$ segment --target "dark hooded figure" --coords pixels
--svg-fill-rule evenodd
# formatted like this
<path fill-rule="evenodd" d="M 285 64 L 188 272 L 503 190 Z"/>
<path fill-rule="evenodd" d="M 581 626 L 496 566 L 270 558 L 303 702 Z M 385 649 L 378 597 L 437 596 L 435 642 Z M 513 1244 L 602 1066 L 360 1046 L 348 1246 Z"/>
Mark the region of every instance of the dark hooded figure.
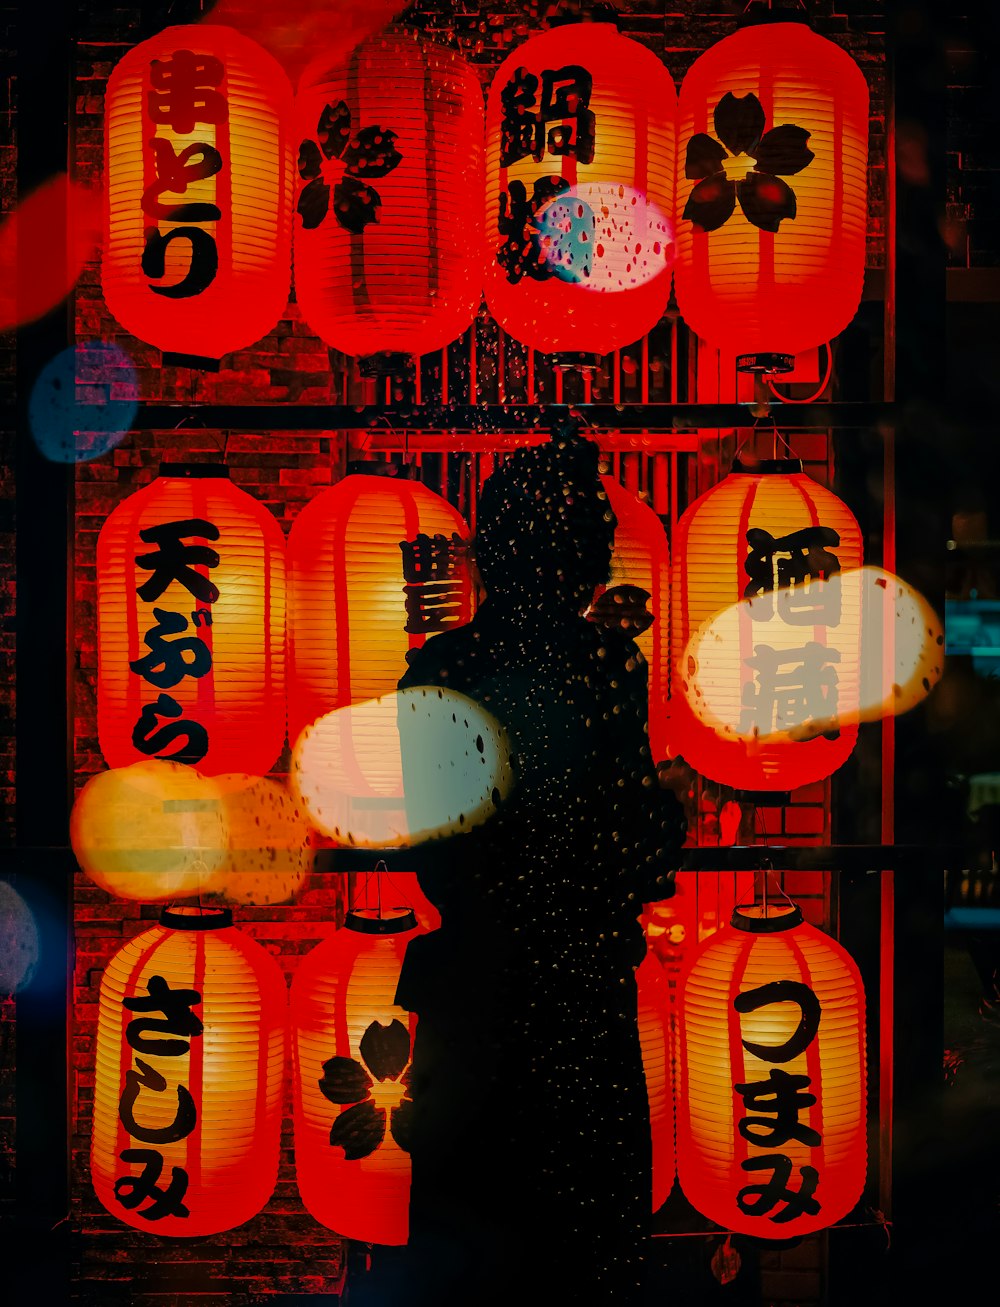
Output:
<path fill-rule="evenodd" d="M 672 794 L 658 788 L 647 739 L 647 673 L 642 655 L 631 639 L 582 617 L 598 583 L 607 582 L 615 521 L 599 477 L 597 447 L 573 434 L 517 452 L 487 480 L 479 506 L 476 561 L 487 595 L 470 624 L 434 637 L 412 654 L 400 687 L 441 686 L 462 692 L 485 708 L 507 729 L 514 752 L 515 785 L 494 816 L 479 828 L 421 850 L 420 886 L 441 912 L 441 929 L 410 942 L 396 1000 L 418 1014 L 411 1082 L 413 1100 L 411 1234 L 396 1289 L 375 1300 L 424 1307 L 572 1307 L 641 1301 L 643 1245 L 651 1213 L 651 1127 L 637 1026 L 635 970 L 646 952 L 638 917 L 643 903 L 668 898 L 684 832 L 683 812 Z"/>

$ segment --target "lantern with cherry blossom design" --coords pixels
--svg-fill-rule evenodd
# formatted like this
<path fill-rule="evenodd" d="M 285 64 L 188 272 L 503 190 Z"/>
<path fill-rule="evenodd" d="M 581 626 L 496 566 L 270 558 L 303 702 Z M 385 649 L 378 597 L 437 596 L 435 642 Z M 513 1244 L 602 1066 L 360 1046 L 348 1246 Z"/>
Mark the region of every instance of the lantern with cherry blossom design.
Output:
<path fill-rule="evenodd" d="M 681 86 L 678 109 L 678 153 L 676 297 L 682 317 L 697 334 L 750 370 L 788 370 L 792 355 L 828 341 L 847 326 L 858 309 L 864 276 L 867 209 L 868 89 L 860 68 L 845 51 L 798 22 L 777 22 L 745 27 L 712 46 L 693 63 Z"/>

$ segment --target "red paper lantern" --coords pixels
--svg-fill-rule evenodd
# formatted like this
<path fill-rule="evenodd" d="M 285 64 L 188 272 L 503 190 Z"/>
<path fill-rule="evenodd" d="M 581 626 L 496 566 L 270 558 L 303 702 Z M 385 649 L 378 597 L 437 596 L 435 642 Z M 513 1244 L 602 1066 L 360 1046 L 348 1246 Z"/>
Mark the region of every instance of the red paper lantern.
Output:
<path fill-rule="evenodd" d="M 545 352 L 604 354 L 634 341 L 656 324 L 668 304 L 673 246 L 676 90 L 668 73 L 656 55 L 606 22 L 560 26 L 530 39 L 510 54 L 492 78 L 487 105 L 485 290 L 490 311 L 503 329 L 528 346 Z"/>
<path fill-rule="evenodd" d="M 413 911 L 399 908 L 384 915 L 367 910 L 349 912 L 344 927 L 310 953 L 298 969 L 291 990 L 295 1092 L 294 1108 L 296 1175 L 303 1203 L 317 1220 L 343 1237 L 381 1244 L 403 1244 L 407 1242 L 410 1175 L 409 1140 L 410 1119 L 409 1072 L 416 1018 L 392 1002 L 406 946 L 418 931 Z"/>
<path fill-rule="evenodd" d="M 658 959 L 667 978 L 672 1003 L 679 976 L 699 944 L 727 924 L 738 903 L 753 898 L 754 872 L 678 871 L 674 878 L 674 896 L 661 902 L 645 905 L 643 923 L 650 949 Z"/>
<path fill-rule="evenodd" d="M 657 1211 L 668 1198 L 675 1176 L 674 1137 L 674 1095 L 670 1022 L 670 997 L 667 981 L 659 962 L 652 952 L 648 952 L 636 972 L 639 1034 L 649 1103 L 652 1151 L 652 1211 Z"/>
<path fill-rule="evenodd" d="M 253 1217 L 268 1200 L 277 1181 L 287 1029 L 286 985 L 279 966 L 262 947 L 233 928 L 230 909 L 164 908 L 159 924 L 130 940 L 108 963 L 100 988 L 91 1166 L 96 1195 L 109 1212 L 134 1228 L 157 1235 L 202 1236 L 230 1229 Z"/>
<path fill-rule="evenodd" d="M 462 517 L 445 500 L 417 481 L 354 473 L 317 495 L 296 518 L 289 536 L 289 733 L 293 744 L 302 729 L 330 710 L 392 692 L 405 669 L 405 652 L 421 646 L 428 634 L 467 622 L 472 615 L 471 585 L 463 554 L 468 532 Z"/>
<path fill-rule="evenodd" d="M 129 52 L 113 69 L 106 95 L 106 161 L 108 200 L 102 279 L 107 307 L 129 332 L 176 357 L 169 361 L 211 365 L 227 352 L 250 345 L 271 329 L 287 305 L 290 278 L 293 165 L 291 130 L 292 98 L 289 81 L 276 61 L 252 41 L 228 27 L 201 24 L 168 28 Z"/>
<path fill-rule="evenodd" d="M 347 60 L 319 57 L 303 72 L 297 97 L 298 169 L 300 178 L 294 246 L 296 297 L 309 326 L 330 345 L 346 353 L 365 356 L 382 352 L 418 355 L 447 345 L 469 327 L 481 297 L 478 263 L 482 237 L 482 94 L 477 76 L 459 55 L 408 30 L 391 28 L 357 44 Z"/>
<path fill-rule="evenodd" d="M 723 1228 L 771 1239 L 788 1239 L 828 1227 L 848 1214 L 862 1195 L 866 1176 L 866 1095 L 865 996 L 858 969 L 841 945 L 803 921 L 800 910 L 790 905 L 779 910 L 748 907 L 733 913 L 732 925 L 709 938 L 693 958 L 682 980 L 678 1116 L 678 1175 L 683 1192 L 696 1209 Z"/>
<path fill-rule="evenodd" d="M 607 587 L 599 587 L 590 611 L 597 620 L 619 626 L 638 644 L 647 662 L 649 702 L 649 739 L 653 760 L 660 760 L 667 755 L 667 700 L 669 685 L 669 611 L 670 565 L 669 544 L 661 521 L 653 510 L 621 486 L 616 478 L 603 475 L 602 480 L 617 521 L 611 564 L 611 577 Z"/>
<path fill-rule="evenodd" d="M 798 459 L 761 462 L 751 472 L 737 462 L 731 474 L 688 507 L 676 527 L 671 593 L 672 649 L 671 748 L 702 776 L 740 790 L 790 790 L 827 777 L 849 757 L 857 737 L 856 719 L 843 723 L 835 737 L 795 738 L 807 734 L 810 722 L 827 722 L 842 704 L 849 715 L 857 701 L 860 672 L 860 615 L 857 586 L 809 591 L 812 583 L 862 565 L 861 529 L 847 507 L 833 493 L 803 474 Z M 712 645 L 711 673 L 700 670 L 692 640 L 703 626 L 726 611 L 732 616 L 725 643 Z"/>
<path fill-rule="evenodd" d="M 847 53 L 799 23 L 767 23 L 742 29 L 711 47 L 692 65 L 681 86 L 678 112 L 677 260 L 674 287 L 680 312 L 690 327 L 717 348 L 730 353 L 792 355 L 825 342 L 847 327 L 858 309 L 864 276 L 867 205 L 868 90 L 863 73 Z"/>
<path fill-rule="evenodd" d="M 98 725 L 101 748 L 109 767 L 121 767 L 151 756 L 194 765 L 207 775 L 243 770 L 262 775 L 272 767 L 284 741 L 285 562 L 283 533 L 268 509 L 229 482 L 227 468 L 212 464 L 163 464 L 159 478 L 118 505 L 102 528 L 97 547 L 98 623 Z"/>

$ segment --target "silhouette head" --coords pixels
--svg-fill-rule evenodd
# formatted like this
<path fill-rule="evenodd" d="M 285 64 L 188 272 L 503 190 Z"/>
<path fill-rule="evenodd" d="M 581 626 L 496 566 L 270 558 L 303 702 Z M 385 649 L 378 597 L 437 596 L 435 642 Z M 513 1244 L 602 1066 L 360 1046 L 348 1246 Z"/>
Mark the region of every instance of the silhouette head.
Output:
<path fill-rule="evenodd" d="M 570 610 L 579 613 L 591 602 L 596 585 L 608 582 L 616 521 L 599 475 L 597 446 L 563 427 L 548 443 L 519 449 L 485 481 L 477 515 L 476 563 L 488 595 L 515 600 L 539 611 Z"/>

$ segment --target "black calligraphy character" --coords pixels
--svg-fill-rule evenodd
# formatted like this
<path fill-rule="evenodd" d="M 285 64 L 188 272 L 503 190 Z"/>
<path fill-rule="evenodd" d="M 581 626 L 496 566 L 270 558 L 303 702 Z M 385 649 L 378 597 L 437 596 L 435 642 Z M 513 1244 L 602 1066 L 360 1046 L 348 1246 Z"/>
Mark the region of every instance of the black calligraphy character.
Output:
<path fill-rule="evenodd" d="M 556 70 L 544 70 L 542 74 L 542 101 L 540 116 L 542 123 L 556 122 L 549 129 L 546 141 L 549 154 L 574 157 L 582 164 L 593 163 L 595 148 L 595 114 L 588 108 L 592 91 L 592 77 L 587 69 L 576 65 L 568 65 Z"/>
<path fill-rule="evenodd" d="M 778 1068 L 771 1068 L 768 1080 L 734 1085 L 734 1090 L 742 1096 L 748 1115 L 739 1122 L 739 1132 L 758 1147 L 779 1147 L 794 1139 L 810 1147 L 818 1146 L 822 1140 L 818 1132 L 799 1121 L 799 1112 L 815 1104 L 816 1096 L 805 1091 L 812 1081 L 808 1075 L 792 1075 Z M 774 1121 L 767 1121 L 766 1116 L 774 1116 Z M 763 1114 L 755 1116 L 749 1113 Z"/>
<path fill-rule="evenodd" d="M 145 1088 L 159 1094 L 167 1090 L 167 1080 L 148 1063 L 137 1057 L 136 1062 L 138 1069 L 130 1069 L 125 1074 L 125 1086 L 119 1103 L 119 1118 L 130 1135 L 144 1143 L 157 1144 L 175 1143 L 188 1136 L 194 1130 L 197 1120 L 196 1106 L 190 1091 L 183 1085 L 176 1085 L 178 1104 L 174 1120 L 168 1125 L 160 1127 L 145 1126 L 136 1121 L 134 1114 L 135 1105 L 141 1089 Z"/>
<path fill-rule="evenodd" d="M 171 761 L 194 766 L 206 756 L 209 746 L 208 732 L 202 724 L 185 718 L 162 726 L 158 722 L 159 717 L 180 718 L 183 710 L 172 696 L 161 693 L 153 704 L 144 705 L 132 733 L 132 745 L 146 756 L 160 756 L 169 745 L 183 737 L 186 742 L 179 750 L 165 756 Z"/>
<path fill-rule="evenodd" d="M 563 215 L 552 212 L 550 219 L 546 206 L 569 189 L 569 184 L 561 177 L 545 176 L 534 180 L 532 199 L 528 200 L 524 184 L 517 180 L 510 182 L 509 193 L 501 193 L 498 232 L 507 239 L 497 250 L 497 262 L 506 270 L 508 282 L 516 283 L 526 276 L 540 281 L 555 277 L 565 280 L 578 281 L 589 275 L 597 221 L 590 206 L 579 200 L 559 207 L 569 211 L 571 219 L 567 228 Z M 578 215 L 574 220 L 570 211 L 577 211 Z"/>
<path fill-rule="evenodd" d="M 155 1150 L 127 1148 L 118 1155 L 123 1162 L 142 1164 L 144 1169 L 139 1176 L 123 1176 L 114 1183 L 114 1191 L 117 1199 L 127 1209 L 137 1209 L 148 1197 L 151 1205 L 137 1213 L 146 1220 L 156 1221 L 172 1215 L 181 1218 L 189 1216 L 189 1210 L 182 1201 L 189 1183 L 189 1176 L 182 1167 L 173 1166 L 169 1185 L 164 1189 L 157 1186 L 163 1167 L 163 1156 Z"/>
<path fill-rule="evenodd" d="M 766 1045 L 743 1040 L 743 1046 L 756 1057 L 768 1063 L 786 1063 L 803 1053 L 817 1033 L 821 1016 L 821 1005 L 815 992 L 805 983 L 791 980 L 781 980 L 770 982 L 739 994 L 733 1000 L 734 1009 L 741 1014 L 755 1011 L 762 1007 L 784 1002 L 795 1003 L 800 1009 L 800 1019 L 794 1032 L 780 1045 Z"/>
<path fill-rule="evenodd" d="M 150 121 L 156 124 L 168 124 L 176 134 L 184 135 L 193 131 L 196 123 L 220 124 L 228 120 L 227 97 L 217 89 L 223 82 L 225 70 L 222 60 L 210 55 L 193 53 L 187 50 L 178 50 L 168 59 L 150 61 L 150 89 L 147 93 L 147 111 Z"/>
<path fill-rule="evenodd" d="M 462 584 L 458 573 L 459 561 L 465 552 L 465 546 L 458 533 L 453 533 L 450 540 L 441 533 L 432 537 L 420 532 L 413 540 L 400 542 L 403 559 L 404 589 L 407 619 L 404 629 L 410 633 L 436 632 L 458 624 L 462 621 Z"/>
<path fill-rule="evenodd" d="M 828 721 L 836 718 L 838 706 L 838 679 L 834 664 L 840 663 L 840 651 L 811 641 L 804 646 L 778 651 L 766 645 L 754 645 L 755 656 L 744 660 L 756 673 L 756 683 L 750 682 L 743 687 L 742 700 L 744 708 L 740 723 L 742 734 L 767 735 L 812 721 Z"/>
<path fill-rule="evenodd" d="M 125 1036 L 128 1043 L 136 1051 L 158 1056 L 174 1057 L 188 1053 L 190 1046 L 189 1039 L 203 1034 L 203 1022 L 190 1009 L 202 1002 L 199 991 L 184 989 L 172 989 L 163 977 L 154 974 L 146 983 L 148 997 L 136 996 L 122 999 L 122 1006 L 133 1012 L 163 1012 L 163 1018 L 143 1018 L 130 1020 L 126 1027 Z M 147 1037 L 153 1032 L 188 1037 L 169 1039 Z"/>
<path fill-rule="evenodd" d="M 191 245 L 190 259 L 187 271 L 181 280 L 169 286 L 150 286 L 150 290 L 157 294 L 173 299 L 188 298 L 203 293 L 214 280 L 218 269 L 218 248 L 214 237 L 202 228 L 186 226 L 176 228 L 164 234 L 152 226 L 145 230 L 145 244 L 141 260 L 143 274 L 152 279 L 162 278 L 166 271 L 166 251 L 171 242 L 178 239 L 188 239 Z"/>
<path fill-rule="evenodd" d="M 780 1201 L 786 1204 L 783 1210 L 769 1218 L 776 1223 L 786 1223 L 803 1214 L 816 1215 L 820 1210 L 820 1203 L 813 1197 L 819 1181 L 818 1171 L 812 1166 L 800 1166 L 801 1189 L 793 1190 L 788 1187 L 792 1172 L 792 1160 L 783 1154 L 771 1154 L 761 1157 L 745 1159 L 740 1168 L 747 1171 L 758 1171 L 773 1167 L 770 1179 L 759 1185 L 747 1185 L 736 1194 L 736 1202 L 742 1212 L 748 1216 L 761 1217 L 768 1215 Z"/>
<path fill-rule="evenodd" d="M 212 668 L 212 654 L 205 642 L 197 636 L 166 640 L 165 636 L 177 635 L 188 628 L 187 618 L 182 614 L 153 607 L 153 614 L 157 624 L 144 633 L 143 640 L 151 652 L 129 663 L 131 670 L 160 689 L 173 688 L 187 675 L 200 680 Z"/>
<path fill-rule="evenodd" d="M 219 598 L 219 590 L 210 579 L 192 569 L 199 566 L 211 569 L 220 563 L 219 553 L 205 545 L 183 543 L 184 537 L 197 536 L 207 540 L 219 540 L 219 528 L 205 519 L 186 519 L 163 523 L 139 531 L 139 540 L 156 546 L 156 551 L 135 557 L 136 565 L 145 570 L 153 570 L 153 575 L 137 588 L 137 594 L 148 604 L 159 598 L 173 581 L 178 581 L 197 599 L 204 603 L 213 603 Z"/>
<path fill-rule="evenodd" d="M 500 96 L 502 111 L 500 155 L 500 167 L 506 167 L 530 155 L 540 161 L 543 152 L 541 124 L 538 115 L 531 111 L 535 109 L 538 84 L 538 78 L 520 66 L 502 90 Z"/>
<path fill-rule="evenodd" d="M 542 99 L 540 107 L 537 101 L 538 77 L 519 67 L 501 92 L 502 117 L 501 126 L 501 167 L 507 167 L 530 155 L 536 162 L 540 162 L 546 150 L 554 156 L 570 156 L 585 164 L 593 163 L 595 147 L 595 114 L 588 108 L 592 91 L 592 75 L 584 68 L 573 64 L 557 69 L 542 70 Z"/>
<path fill-rule="evenodd" d="M 179 154 L 175 154 L 172 142 L 166 139 L 153 137 L 149 142 L 153 155 L 156 174 L 155 180 L 144 190 L 141 201 L 141 209 L 153 218 L 183 222 L 198 222 L 215 221 L 221 219 L 221 209 L 214 204 L 206 202 L 193 202 L 178 204 L 161 204 L 160 197 L 166 192 L 182 194 L 192 182 L 207 178 L 219 172 L 223 162 L 221 153 L 208 143 L 198 142 L 187 145 Z"/>
<path fill-rule="evenodd" d="M 827 582 L 842 570 L 838 557 L 827 548 L 839 545 L 840 537 L 836 530 L 819 525 L 804 528 L 779 538 L 760 528 L 750 528 L 745 535 L 750 550 L 743 564 L 748 581 L 742 595 L 748 599 L 778 590 L 778 612 L 782 619 L 792 625 L 838 625 L 841 617 L 840 588 L 826 583 L 820 590 L 808 584 L 813 581 Z M 769 620 L 774 614 L 774 600 L 768 603 L 755 603 L 751 610 L 755 620 Z"/>

